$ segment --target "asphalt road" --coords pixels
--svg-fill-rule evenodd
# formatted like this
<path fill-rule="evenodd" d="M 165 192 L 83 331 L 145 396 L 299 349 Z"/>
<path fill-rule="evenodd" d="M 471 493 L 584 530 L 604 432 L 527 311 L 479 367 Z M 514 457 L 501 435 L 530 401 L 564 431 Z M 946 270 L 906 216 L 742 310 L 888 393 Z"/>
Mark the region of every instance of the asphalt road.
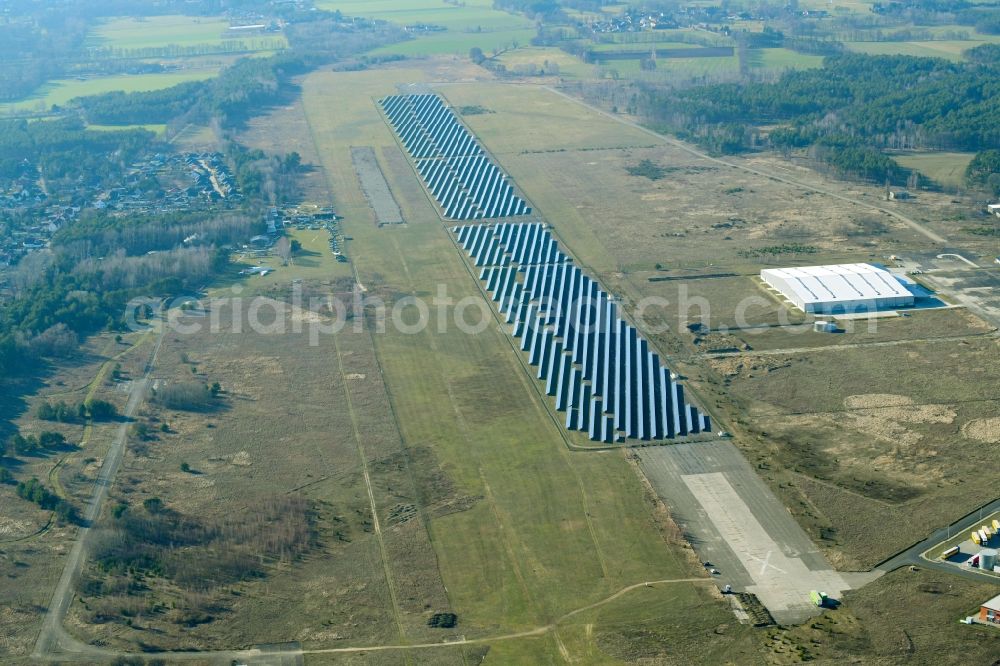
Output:
<path fill-rule="evenodd" d="M 992 581 L 1000 584 L 1000 578 L 969 567 L 958 566 L 935 559 L 923 558 L 922 554 L 931 548 L 959 533 L 971 531 L 971 527 L 980 525 L 983 517 L 1000 510 L 1000 499 L 997 499 L 970 513 L 949 526 L 936 530 L 923 540 L 878 565 L 876 569 L 887 572 L 906 566 L 919 566 L 931 568 L 981 582 Z"/>

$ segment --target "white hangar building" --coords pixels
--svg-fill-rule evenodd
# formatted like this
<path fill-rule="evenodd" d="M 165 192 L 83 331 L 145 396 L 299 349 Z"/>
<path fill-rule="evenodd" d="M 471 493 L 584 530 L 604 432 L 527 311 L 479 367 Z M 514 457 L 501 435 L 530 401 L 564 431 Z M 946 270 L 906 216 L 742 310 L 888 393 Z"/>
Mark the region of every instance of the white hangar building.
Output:
<path fill-rule="evenodd" d="M 792 303 L 805 312 L 823 314 L 880 310 L 914 305 L 914 295 L 897 277 L 885 269 L 868 264 L 853 264 L 767 269 L 761 270 L 761 278 L 769 286 L 779 292 Z"/>

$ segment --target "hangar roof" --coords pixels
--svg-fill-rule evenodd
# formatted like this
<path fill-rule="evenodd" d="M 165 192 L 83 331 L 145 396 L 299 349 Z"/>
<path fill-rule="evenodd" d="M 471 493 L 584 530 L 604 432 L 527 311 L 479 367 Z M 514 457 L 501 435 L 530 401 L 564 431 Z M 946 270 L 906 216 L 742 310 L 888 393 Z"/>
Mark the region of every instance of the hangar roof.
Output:
<path fill-rule="evenodd" d="M 761 271 L 762 278 L 773 277 L 785 282 L 804 303 L 815 303 L 887 298 L 911 297 L 912 293 L 893 275 L 886 270 L 869 264 L 846 264 L 790 268 L 766 269 Z"/>

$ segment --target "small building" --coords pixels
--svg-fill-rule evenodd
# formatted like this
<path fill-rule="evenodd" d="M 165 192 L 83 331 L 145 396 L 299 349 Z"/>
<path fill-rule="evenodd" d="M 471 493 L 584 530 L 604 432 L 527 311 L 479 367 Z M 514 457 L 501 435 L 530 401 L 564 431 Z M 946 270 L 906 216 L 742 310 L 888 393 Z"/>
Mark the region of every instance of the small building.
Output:
<path fill-rule="evenodd" d="M 889 191 L 889 200 L 908 200 L 914 197 L 906 190 L 899 190 L 897 191 Z"/>
<path fill-rule="evenodd" d="M 914 293 L 897 277 L 883 268 L 869 264 L 851 264 L 765 269 L 760 274 L 762 281 L 804 312 L 819 314 L 831 314 L 873 311 L 890 308 L 912 306 L 915 300 Z"/>
<path fill-rule="evenodd" d="M 820 320 L 814 322 L 813 328 L 814 332 L 827 333 L 836 333 L 840 330 L 835 322 L 826 320 Z"/>
<path fill-rule="evenodd" d="M 1000 625 L 1000 595 L 997 596 L 981 604 L 979 616 L 979 621 L 984 623 Z"/>
<path fill-rule="evenodd" d="M 988 213 L 992 215 L 1000 216 L 1000 203 L 995 204 L 988 204 L 987 209 Z"/>

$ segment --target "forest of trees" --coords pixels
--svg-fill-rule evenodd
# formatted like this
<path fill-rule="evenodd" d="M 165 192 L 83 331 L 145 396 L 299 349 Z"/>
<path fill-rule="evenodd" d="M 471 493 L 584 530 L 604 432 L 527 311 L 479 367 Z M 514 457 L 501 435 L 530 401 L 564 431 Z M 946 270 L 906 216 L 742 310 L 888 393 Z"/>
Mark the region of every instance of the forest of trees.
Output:
<path fill-rule="evenodd" d="M 994 149 L 988 149 L 978 153 L 968 165 L 965 174 L 966 184 L 989 192 L 996 196 L 1000 196 L 1000 150 Z"/>
<path fill-rule="evenodd" d="M 99 182 L 120 177 L 124 167 L 132 163 L 150 144 L 154 138 L 153 133 L 139 129 L 115 131 L 88 131 L 81 120 L 69 117 L 52 121 L 0 120 L 0 181 L 20 176 L 25 163 L 36 165 L 44 179 L 55 185 L 61 179 L 76 181 L 82 177 L 87 182 Z"/>
<path fill-rule="evenodd" d="M 74 101 L 89 122 L 107 124 L 167 123 L 173 119 L 183 117 L 185 121 L 206 121 L 212 118 L 221 118 L 224 123 L 243 116 L 254 108 L 274 102 L 292 75 L 304 71 L 304 63 L 296 57 L 279 55 L 268 58 L 244 58 L 225 70 L 215 79 L 183 83 L 163 90 L 134 93 L 114 92 L 79 98 Z"/>
<path fill-rule="evenodd" d="M 79 260 L 110 256 L 120 252 L 125 256 L 144 255 L 149 252 L 169 250 L 181 245 L 184 239 L 197 236 L 199 245 L 227 245 L 259 233 L 261 225 L 254 217 L 239 211 L 220 212 L 205 210 L 156 214 L 133 213 L 126 217 L 116 216 L 102 210 L 87 210 L 79 221 L 58 231 L 53 238 L 53 245 L 62 253 Z"/>
<path fill-rule="evenodd" d="M 782 149 L 813 147 L 812 154 L 843 172 L 874 180 L 905 178 L 907 172 L 882 154 L 881 150 L 918 148 L 968 151 L 1000 147 L 1000 80 L 997 76 L 1000 63 L 987 57 L 990 50 L 972 50 L 973 63 L 955 63 L 939 59 L 902 56 L 836 55 L 825 59 L 823 68 L 786 72 L 774 83 L 752 82 L 703 86 L 680 91 L 646 88 L 642 101 L 648 117 L 719 153 L 734 153 L 761 145 Z M 756 129 L 764 124 L 780 126 L 767 134 Z"/>

